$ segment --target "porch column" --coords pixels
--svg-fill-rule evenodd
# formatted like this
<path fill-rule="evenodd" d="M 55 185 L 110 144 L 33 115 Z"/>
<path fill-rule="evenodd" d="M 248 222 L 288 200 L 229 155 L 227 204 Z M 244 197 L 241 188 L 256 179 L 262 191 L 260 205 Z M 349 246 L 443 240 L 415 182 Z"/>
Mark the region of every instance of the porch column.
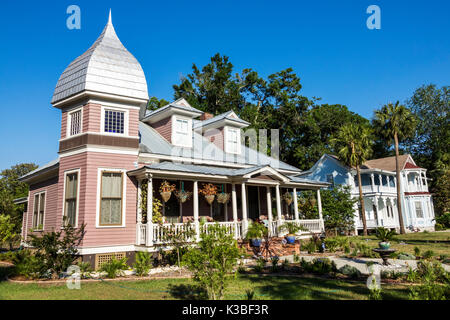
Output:
<path fill-rule="evenodd" d="M 372 173 L 370 174 L 371 182 L 372 191 L 375 192 L 375 185 L 374 174 Z"/>
<path fill-rule="evenodd" d="M 269 233 L 271 236 L 275 236 L 272 233 L 272 223 L 273 219 L 272 214 L 272 206 L 271 191 L 270 187 L 266 187 L 267 206 L 268 216 L 268 222 L 269 226 L 268 227 Z"/>
<path fill-rule="evenodd" d="M 237 226 L 238 219 L 237 208 L 237 204 L 236 187 L 234 183 L 232 185 L 232 209 L 233 219 L 235 231 L 235 238 L 238 239 L 238 224 Z"/>
<path fill-rule="evenodd" d="M 379 191 L 380 193 L 383 187 L 382 179 L 382 175 L 380 173 L 378 176 L 380 185 L 380 189 Z"/>
<path fill-rule="evenodd" d="M 142 214 L 141 205 L 142 201 L 141 196 L 142 198 L 142 182 L 139 178 L 138 181 L 138 185 L 137 202 L 137 206 L 136 225 L 136 245 L 140 245 L 141 234 Z"/>
<path fill-rule="evenodd" d="M 299 219 L 298 204 L 297 189 L 295 188 L 293 188 L 294 211 L 295 221 L 298 221 Z"/>
<path fill-rule="evenodd" d="M 322 231 L 324 231 L 324 224 L 322 211 L 322 207 L 321 198 L 320 189 L 318 189 L 317 192 L 317 200 L 319 215 L 320 222 Z"/>
<path fill-rule="evenodd" d="M 247 210 L 247 202 L 246 191 L 246 187 L 245 183 L 242 183 L 241 187 L 242 207 L 243 229 L 243 233 L 242 237 L 244 238 L 245 237 L 248 225 Z"/>
<path fill-rule="evenodd" d="M 152 176 L 153 175 L 149 174 L 147 176 L 148 180 L 147 193 L 147 218 L 146 239 L 146 246 L 153 246 L 153 225 L 152 221 L 153 207 L 153 185 Z"/>
<path fill-rule="evenodd" d="M 193 212 L 195 228 L 196 237 L 196 241 L 199 241 L 200 239 L 199 220 L 199 210 L 198 191 L 198 181 L 194 181 L 193 186 Z"/>
<path fill-rule="evenodd" d="M 281 214 L 281 205 L 280 190 L 280 186 L 278 185 L 276 185 L 276 197 L 277 215 L 277 219 L 280 225 L 281 225 L 281 219 L 282 221 Z"/>

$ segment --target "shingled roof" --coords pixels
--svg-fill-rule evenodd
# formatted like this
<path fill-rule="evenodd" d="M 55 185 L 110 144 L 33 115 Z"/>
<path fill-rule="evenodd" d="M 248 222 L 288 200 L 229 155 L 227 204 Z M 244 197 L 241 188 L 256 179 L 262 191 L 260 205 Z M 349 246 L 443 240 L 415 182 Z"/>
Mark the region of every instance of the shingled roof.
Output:
<path fill-rule="evenodd" d="M 387 171 L 395 171 L 396 169 L 396 163 L 395 156 L 390 156 L 392 157 L 388 157 L 370 160 L 366 161 L 363 165 L 362 168 L 373 169 L 379 169 Z M 402 170 L 410 157 L 409 153 L 404 155 L 400 155 L 399 157 L 399 161 L 400 169 Z"/>

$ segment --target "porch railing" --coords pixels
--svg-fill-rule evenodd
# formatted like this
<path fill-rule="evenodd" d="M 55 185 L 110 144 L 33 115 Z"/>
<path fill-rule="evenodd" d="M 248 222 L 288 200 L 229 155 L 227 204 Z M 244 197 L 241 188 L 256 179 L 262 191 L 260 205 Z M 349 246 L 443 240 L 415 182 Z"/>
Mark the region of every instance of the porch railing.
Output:
<path fill-rule="evenodd" d="M 287 222 L 292 222 L 302 226 L 309 230 L 306 232 L 302 232 L 303 234 L 312 233 L 319 233 L 323 231 L 322 221 L 319 219 L 313 219 L 309 220 L 297 220 L 299 221 L 292 220 L 272 221 L 269 226 L 269 230 L 272 236 L 279 236 L 283 235 L 279 231 L 279 226 Z M 152 224 L 152 239 L 153 244 L 160 245 L 166 243 L 165 239 L 167 228 L 171 229 L 173 228 L 175 232 L 181 232 L 187 228 L 195 229 L 195 224 L 178 223 L 173 224 L 165 224 L 161 225 L 157 224 Z M 242 220 L 238 222 L 217 222 L 221 225 L 226 227 L 228 234 L 234 235 L 235 239 L 241 239 L 245 236 L 243 230 L 243 225 Z M 138 234 L 136 238 L 137 240 L 137 245 L 146 245 L 147 233 L 148 232 L 146 224 L 138 224 L 137 229 Z M 208 222 L 200 226 L 200 231 L 208 233 L 208 231 L 212 225 L 217 224 L 214 222 Z M 188 240 L 190 241 L 195 242 L 195 236 Z"/>

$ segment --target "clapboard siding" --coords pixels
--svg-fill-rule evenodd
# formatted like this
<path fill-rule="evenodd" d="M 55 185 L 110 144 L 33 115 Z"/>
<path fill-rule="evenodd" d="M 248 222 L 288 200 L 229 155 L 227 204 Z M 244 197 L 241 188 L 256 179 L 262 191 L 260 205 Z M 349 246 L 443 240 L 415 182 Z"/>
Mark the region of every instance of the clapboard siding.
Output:
<path fill-rule="evenodd" d="M 29 198 L 30 202 L 28 206 L 26 224 L 26 230 L 24 230 L 25 235 L 30 235 L 30 230 L 32 227 L 32 222 L 34 206 L 34 196 L 38 193 L 45 191 L 46 195 L 45 197 L 44 226 L 44 231 L 47 232 L 55 230 L 57 225 L 56 222 L 57 207 L 58 193 L 58 176 L 50 179 L 36 184 L 30 185 Z"/>
<path fill-rule="evenodd" d="M 64 112 L 62 113 L 61 126 L 61 139 L 67 138 L 66 137 L 67 133 L 67 126 L 68 112 Z"/>
<path fill-rule="evenodd" d="M 100 132 L 101 130 L 101 105 L 97 104 L 89 103 L 84 106 L 83 115 L 83 132 Z"/>
<path fill-rule="evenodd" d="M 152 127 L 163 137 L 169 142 L 171 143 L 172 126 L 172 122 L 171 117 L 167 117 L 169 118 L 163 119 L 153 124 Z"/>
<path fill-rule="evenodd" d="M 133 136 L 135 137 L 139 135 L 139 110 L 130 109 L 129 112 L 129 128 L 128 132 L 129 136 Z"/>
<path fill-rule="evenodd" d="M 204 132 L 204 137 L 208 139 L 209 141 L 213 143 L 219 148 L 222 150 L 224 150 L 224 131 L 223 126 L 222 128 L 216 129 L 209 129 Z"/>

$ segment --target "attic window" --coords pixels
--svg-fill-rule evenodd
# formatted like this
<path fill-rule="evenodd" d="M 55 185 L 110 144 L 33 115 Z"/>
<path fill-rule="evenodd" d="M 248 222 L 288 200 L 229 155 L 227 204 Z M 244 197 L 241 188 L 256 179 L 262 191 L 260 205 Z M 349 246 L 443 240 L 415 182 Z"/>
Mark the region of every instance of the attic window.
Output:
<path fill-rule="evenodd" d="M 125 112 L 119 111 L 109 110 L 105 110 L 104 127 L 104 132 L 111 133 L 113 133 L 124 134 L 125 130 L 124 131 L 125 125 Z"/>

